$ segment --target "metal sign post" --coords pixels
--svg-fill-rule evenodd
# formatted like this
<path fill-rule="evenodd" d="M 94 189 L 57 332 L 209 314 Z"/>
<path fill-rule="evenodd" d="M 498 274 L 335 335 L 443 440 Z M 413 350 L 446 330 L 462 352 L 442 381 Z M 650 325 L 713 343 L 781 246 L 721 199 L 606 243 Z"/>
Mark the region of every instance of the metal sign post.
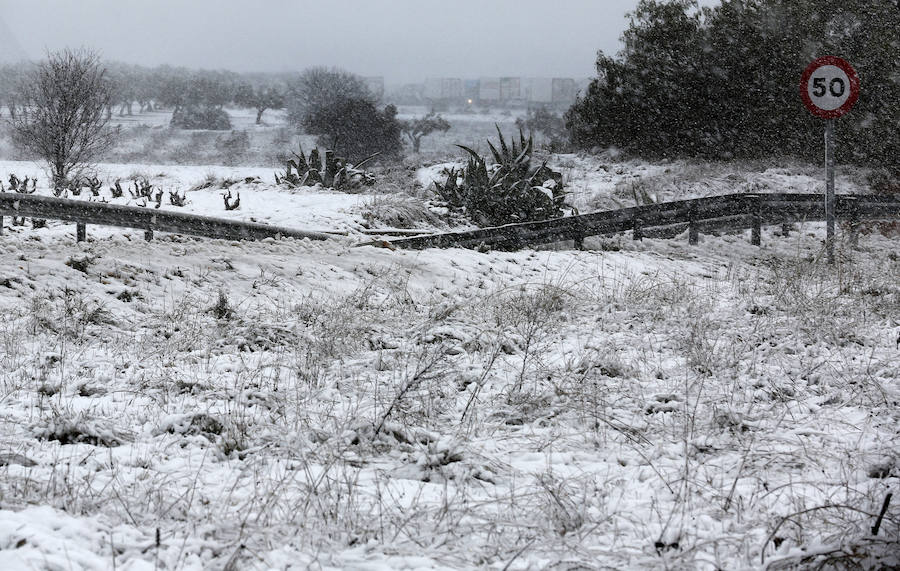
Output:
<path fill-rule="evenodd" d="M 826 174 L 825 210 L 826 220 L 826 248 L 827 260 L 830 265 L 834 263 L 835 207 L 835 169 L 834 158 L 835 154 L 834 125 L 835 121 L 832 119 L 826 120 L 825 133 L 825 152 Z"/>
<path fill-rule="evenodd" d="M 826 252 L 829 265 L 834 263 L 835 210 L 835 120 L 849 111 L 856 102 L 859 96 L 860 80 L 854 68 L 845 60 L 832 56 L 825 56 L 814 61 L 808 66 L 801 77 L 800 88 L 801 97 L 808 110 L 816 116 L 826 120 L 825 133 L 826 190 L 825 195 L 826 238 Z"/>

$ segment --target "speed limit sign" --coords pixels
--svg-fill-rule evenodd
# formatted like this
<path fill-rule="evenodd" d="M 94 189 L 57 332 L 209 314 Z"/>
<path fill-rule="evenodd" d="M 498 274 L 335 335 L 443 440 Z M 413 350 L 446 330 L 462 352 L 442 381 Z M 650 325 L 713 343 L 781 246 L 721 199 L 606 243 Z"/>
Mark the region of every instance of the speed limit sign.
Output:
<path fill-rule="evenodd" d="M 835 119 L 847 113 L 858 100 L 860 88 L 860 80 L 855 70 L 846 60 L 833 56 L 826 56 L 817 59 L 810 64 L 803 73 L 800 84 L 800 91 L 803 102 L 807 108 L 813 115 L 825 119 Z"/>
<path fill-rule="evenodd" d="M 806 68 L 801 77 L 800 88 L 801 97 L 806 107 L 814 115 L 825 120 L 825 156 L 826 172 L 825 205 L 826 231 L 826 250 L 828 262 L 834 264 L 835 204 L 835 147 L 834 120 L 848 112 L 859 98 L 860 80 L 855 70 L 846 60 L 833 56 L 825 56 L 815 60 Z"/>

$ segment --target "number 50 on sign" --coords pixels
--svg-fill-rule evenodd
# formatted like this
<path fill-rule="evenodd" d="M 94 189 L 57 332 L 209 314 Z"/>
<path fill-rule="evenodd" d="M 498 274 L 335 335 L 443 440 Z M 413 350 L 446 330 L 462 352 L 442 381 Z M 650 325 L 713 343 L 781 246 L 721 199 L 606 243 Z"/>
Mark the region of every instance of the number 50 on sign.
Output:
<path fill-rule="evenodd" d="M 859 97 L 860 83 L 859 77 L 853 67 L 847 61 L 831 55 L 814 60 L 806 69 L 801 77 L 800 88 L 801 97 L 805 105 L 815 116 L 826 119 L 835 119 L 847 113 L 853 106 Z"/>

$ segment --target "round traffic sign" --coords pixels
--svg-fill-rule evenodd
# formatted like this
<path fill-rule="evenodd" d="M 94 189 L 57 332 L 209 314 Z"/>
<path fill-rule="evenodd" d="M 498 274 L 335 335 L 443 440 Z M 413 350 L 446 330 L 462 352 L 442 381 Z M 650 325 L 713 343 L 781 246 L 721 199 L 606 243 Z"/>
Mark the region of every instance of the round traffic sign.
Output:
<path fill-rule="evenodd" d="M 846 60 L 833 56 L 826 56 L 817 59 L 810 64 L 803 73 L 800 84 L 800 92 L 804 103 L 811 113 L 821 118 L 832 119 L 842 116 L 850 110 L 859 98 L 860 80 L 855 70 Z"/>

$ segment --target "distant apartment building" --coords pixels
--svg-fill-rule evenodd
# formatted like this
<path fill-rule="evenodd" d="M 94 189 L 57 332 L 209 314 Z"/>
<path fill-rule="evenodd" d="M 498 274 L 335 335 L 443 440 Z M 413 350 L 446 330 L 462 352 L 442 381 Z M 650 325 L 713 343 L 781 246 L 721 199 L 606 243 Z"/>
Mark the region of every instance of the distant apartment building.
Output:
<path fill-rule="evenodd" d="M 502 77 L 500 80 L 500 101 L 507 102 L 519 101 L 522 99 L 521 88 L 521 79 L 517 77 Z"/>
<path fill-rule="evenodd" d="M 559 106 L 567 106 L 574 102 L 579 86 L 574 79 L 568 78 L 481 77 L 477 79 L 443 78 L 429 78 L 425 80 L 422 92 L 425 100 L 433 103 L 446 102 L 513 105 L 536 104 Z"/>
<path fill-rule="evenodd" d="M 550 78 L 528 78 L 523 81 L 523 93 L 524 97 L 529 103 L 548 104 L 553 103 L 553 80 Z"/>
<path fill-rule="evenodd" d="M 479 79 L 478 100 L 482 102 L 497 103 L 504 103 L 521 101 L 522 97 L 521 90 L 521 78 L 515 77 L 483 77 Z"/>
<path fill-rule="evenodd" d="M 457 78 L 429 78 L 425 80 L 423 95 L 427 100 L 436 101 L 453 101 L 462 99 L 464 95 L 463 79 Z"/>
<path fill-rule="evenodd" d="M 478 101 L 491 103 L 500 101 L 500 77 L 482 77 L 478 79 L 479 84 L 478 91 Z"/>

